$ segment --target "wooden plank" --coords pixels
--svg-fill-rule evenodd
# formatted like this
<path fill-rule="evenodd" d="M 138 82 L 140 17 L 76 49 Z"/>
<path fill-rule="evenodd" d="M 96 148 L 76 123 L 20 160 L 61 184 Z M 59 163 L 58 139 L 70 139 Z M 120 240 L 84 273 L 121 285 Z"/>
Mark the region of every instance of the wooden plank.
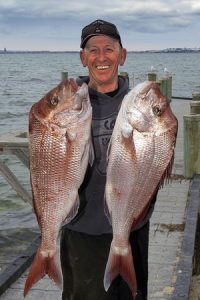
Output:
<path fill-rule="evenodd" d="M 27 149 L 28 147 L 28 135 L 26 131 L 27 130 L 21 130 L 14 132 L 10 133 L 6 133 L 6 134 L 0 136 L 0 148 L 1 152 L 4 148 L 20 148 L 22 147 Z"/>
<path fill-rule="evenodd" d="M 12 153 L 18 157 L 27 168 L 29 168 L 29 161 L 28 152 L 28 148 L 27 150 L 25 149 L 14 149 L 13 148 Z"/>
<path fill-rule="evenodd" d="M 24 201 L 30 203 L 32 206 L 32 197 L 28 191 L 23 187 L 17 178 L 13 173 L 7 166 L 4 162 L 0 160 L 0 172 L 2 175 L 16 192 L 17 192 Z"/>
<path fill-rule="evenodd" d="M 27 167 L 29 167 L 28 148 L 28 135 L 26 131 L 25 130 L 22 130 L 11 133 L 8 133 L 0 136 L 0 154 L 13 155 L 14 155 L 19 158 L 20 161 Z M 23 186 L 18 179 L 10 169 L 5 163 L 3 160 L 0 160 L 0 173 L 17 193 L 24 201 L 30 203 L 32 206 L 32 196 Z"/>
<path fill-rule="evenodd" d="M 180 257 L 178 261 L 176 278 L 176 282 L 174 290 L 172 297 L 172 300 L 178 300 L 180 299 L 187 300 L 189 294 L 191 282 L 193 268 L 194 252 L 196 233 L 197 222 L 198 214 L 199 203 L 200 193 L 200 175 L 195 175 L 192 181 L 188 196 L 188 201 L 186 209 L 186 220 L 184 234 L 183 241 L 181 249 Z"/>

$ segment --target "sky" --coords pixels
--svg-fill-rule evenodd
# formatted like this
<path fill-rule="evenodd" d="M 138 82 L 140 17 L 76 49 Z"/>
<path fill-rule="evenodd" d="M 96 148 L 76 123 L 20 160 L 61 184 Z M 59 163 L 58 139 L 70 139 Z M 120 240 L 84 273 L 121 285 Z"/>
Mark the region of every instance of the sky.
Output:
<path fill-rule="evenodd" d="M 200 0 L 97 0 L 4 0 L 0 0 L 0 50 L 25 50 L 36 51 L 40 50 L 59 51 L 79 51 L 81 31 L 84 26 L 97 19 L 101 19 L 115 23 L 120 33 L 123 45 L 128 51 L 153 50 L 160 50 L 168 48 L 200 48 Z"/>

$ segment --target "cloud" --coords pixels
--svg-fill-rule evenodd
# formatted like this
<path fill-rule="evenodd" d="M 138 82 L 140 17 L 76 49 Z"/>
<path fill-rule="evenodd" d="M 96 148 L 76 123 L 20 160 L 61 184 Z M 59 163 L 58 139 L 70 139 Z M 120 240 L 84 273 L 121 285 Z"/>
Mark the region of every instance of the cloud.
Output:
<path fill-rule="evenodd" d="M 149 37 L 150 34 L 160 35 L 165 33 L 172 35 L 178 33 L 178 38 L 180 37 L 180 33 L 186 29 L 191 30 L 199 23 L 200 5 L 199 0 L 181 0 L 177 1 L 171 0 L 154 0 L 150 1 L 142 0 L 115 0 L 113 6 L 113 1 L 107 0 L 84 0 L 86 1 L 78 0 L 74 1 L 68 0 L 42 0 L 38 1 L 32 0 L 0 0 L 0 42 L 4 36 L 4 42 L 6 45 L 6 35 L 14 40 L 14 36 L 21 40 L 31 38 L 35 40 L 45 40 L 48 45 L 47 40 L 51 39 L 55 41 L 53 47 L 62 47 L 58 44 L 64 41 L 61 40 L 66 39 L 78 47 L 81 28 L 90 22 L 98 18 L 107 20 L 115 23 L 125 38 L 130 40 L 132 36 L 140 35 L 144 38 Z"/>
<path fill-rule="evenodd" d="M 142 14 L 153 15 L 161 15 L 181 14 L 194 13 L 199 12 L 200 8 L 199 0 L 188 1 L 184 0 L 177 1 L 152 0 L 153 1 L 139 0 L 122 0 L 115 0 L 115 6 L 113 7 L 112 1 L 108 0 L 103 0 L 99 1 L 91 0 L 84 1 L 80 0 L 73 1 L 61 0 L 57 1 L 53 0 L 42 0 L 38 1 L 32 0 L 0 0 L 0 10 L 8 13 L 25 15 L 39 17 L 59 17 L 57 16 L 67 17 L 71 15 L 76 16 L 77 19 L 81 16 L 88 17 L 92 13 L 91 15 L 95 17 L 101 14 L 103 7 L 103 14 L 110 17 L 113 16 L 117 16 L 124 17 L 128 14 L 138 15 Z"/>
<path fill-rule="evenodd" d="M 30 24 L 34 20 L 49 20 L 57 22 L 59 19 L 65 21 L 67 25 L 71 21 L 84 24 L 97 18 L 104 18 L 118 23 L 122 26 L 126 28 L 137 30 L 140 32 L 146 31 L 158 32 L 167 31 L 164 29 L 170 26 L 180 27 L 189 25 L 192 19 L 190 14 L 197 14 L 199 7 L 195 1 L 186 1 L 182 0 L 177 3 L 173 1 L 156 0 L 150 1 L 138 0 L 134 1 L 130 0 L 115 0 L 115 7 L 113 7 L 113 3 L 109 0 L 103 0 L 99 1 L 91 0 L 84 1 L 80 0 L 74 1 L 59 0 L 59 2 L 52 0 L 42 0 L 38 1 L 28 0 L 9 0 L 5 1 L 0 0 L 0 20 L 6 24 L 13 20 L 20 24 L 23 20 Z M 103 13 L 102 12 L 102 7 L 104 8 Z"/>

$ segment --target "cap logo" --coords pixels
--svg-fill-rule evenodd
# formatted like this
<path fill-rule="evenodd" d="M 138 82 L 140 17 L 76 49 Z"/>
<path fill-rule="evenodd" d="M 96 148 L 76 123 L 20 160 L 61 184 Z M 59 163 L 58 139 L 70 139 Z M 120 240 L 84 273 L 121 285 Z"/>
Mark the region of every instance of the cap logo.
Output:
<path fill-rule="evenodd" d="M 95 32 L 96 33 L 100 33 L 101 31 L 99 27 L 96 27 Z"/>

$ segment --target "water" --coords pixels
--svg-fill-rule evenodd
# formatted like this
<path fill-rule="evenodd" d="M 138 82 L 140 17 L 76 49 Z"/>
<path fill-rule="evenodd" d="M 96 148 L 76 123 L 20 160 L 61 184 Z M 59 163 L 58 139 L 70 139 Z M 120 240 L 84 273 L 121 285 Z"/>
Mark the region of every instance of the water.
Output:
<path fill-rule="evenodd" d="M 20 127 L 27 126 L 27 115 L 32 103 L 40 99 L 45 93 L 58 84 L 61 78 L 61 72 L 67 70 L 70 77 L 87 74 L 86 68 L 83 68 L 80 62 L 79 53 L 68 53 L 52 54 L 49 53 L 45 54 L 12 54 L 0 55 L 0 103 L 1 107 L 0 114 L 0 123 L 1 133 Z M 173 81 L 173 95 L 176 96 L 190 97 L 195 90 L 200 89 L 200 53 L 128 53 L 126 62 L 124 66 L 120 67 L 120 71 L 127 71 L 130 76 L 130 82 L 138 82 L 146 79 L 152 65 L 158 72 L 159 79 L 163 74 L 165 66 L 172 75 Z"/>
<path fill-rule="evenodd" d="M 79 53 L 61 53 L 57 54 L 49 53 L 41 54 L 12 54 L 0 55 L 0 134 L 23 128 L 26 130 L 28 123 L 28 113 L 32 104 L 37 101 L 48 91 L 60 82 L 62 71 L 68 71 L 70 77 L 74 77 L 87 74 L 87 69 L 82 67 L 79 57 Z M 129 73 L 131 85 L 147 79 L 147 74 L 153 66 L 157 71 L 159 79 L 163 74 L 164 68 L 168 69 L 172 76 L 173 88 L 172 96 L 187 97 L 191 97 L 194 91 L 200 90 L 200 53 L 128 53 L 126 62 L 124 66 L 120 67 L 120 71 L 125 71 Z M 32 209 L 29 204 L 24 203 L 10 187 L 0 175 L 0 256 L 9 251 L 7 249 L 14 248 L 16 254 L 20 252 L 33 237 L 37 229 L 37 224 Z M 17 175 L 26 188 L 30 190 L 29 173 L 27 169 L 14 157 L 2 156 Z"/>

